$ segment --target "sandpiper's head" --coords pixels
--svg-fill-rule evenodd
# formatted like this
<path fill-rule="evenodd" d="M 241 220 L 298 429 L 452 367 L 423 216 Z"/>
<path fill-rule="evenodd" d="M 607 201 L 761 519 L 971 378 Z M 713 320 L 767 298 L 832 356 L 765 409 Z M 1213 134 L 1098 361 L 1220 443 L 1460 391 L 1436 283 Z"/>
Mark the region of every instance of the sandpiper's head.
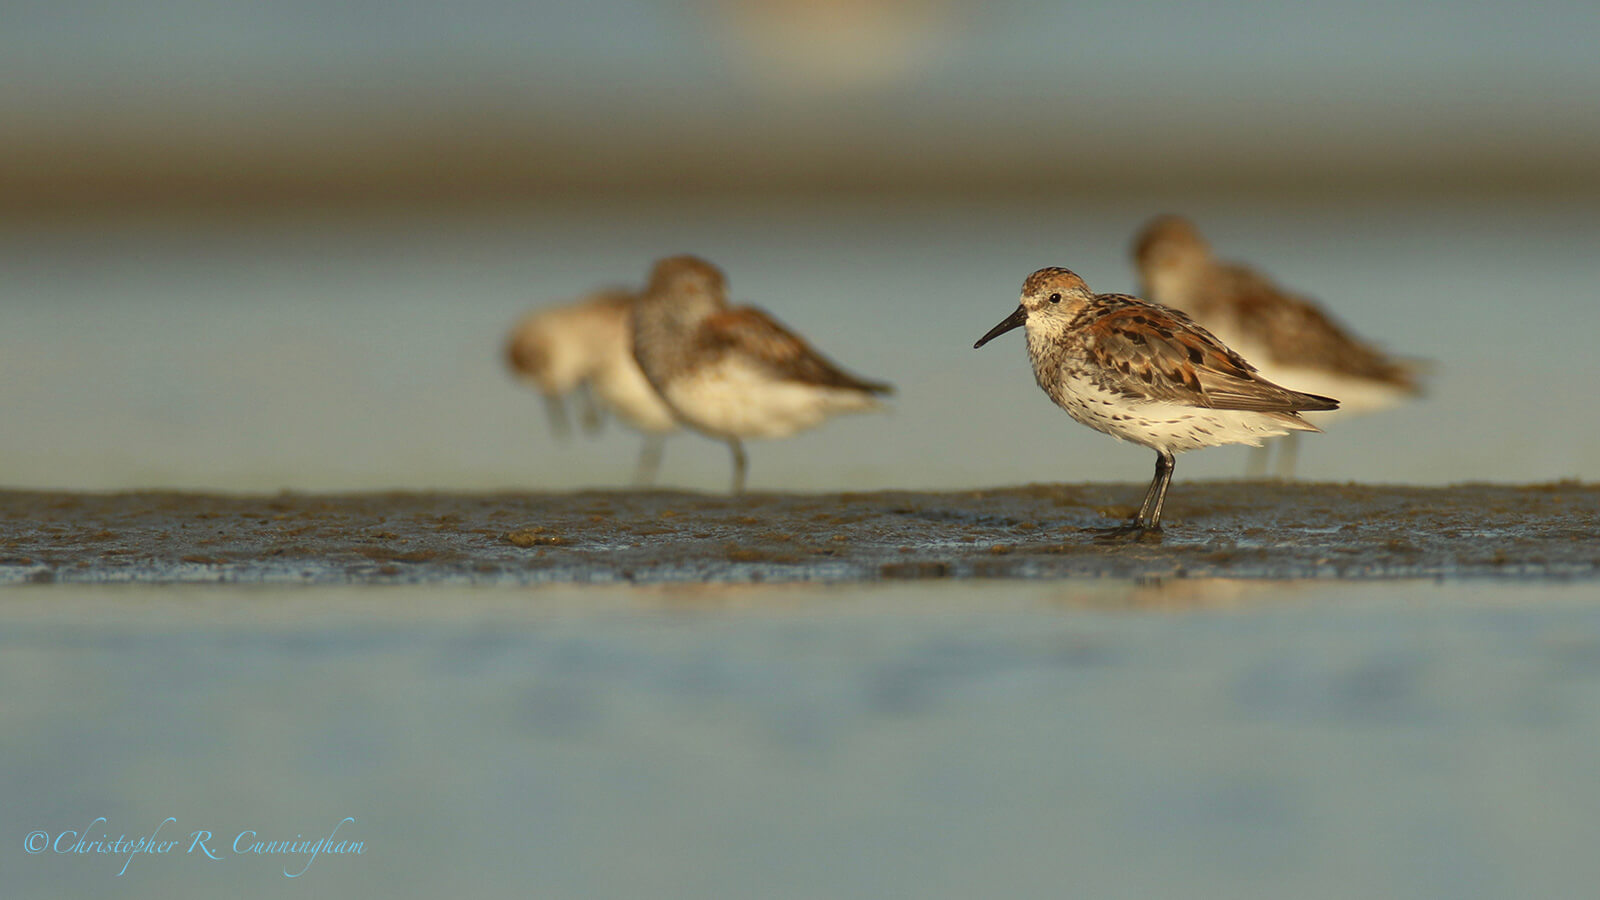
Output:
<path fill-rule="evenodd" d="M 726 289 L 726 282 L 722 272 L 715 266 L 702 258 L 691 255 L 677 255 L 659 260 L 654 264 L 646 291 L 651 295 L 658 296 L 668 295 L 683 296 L 697 295 L 722 298 Z"/>
<path fill-rule="evenodd" d="M 1186 270 L 1209 259 L 1211 254 L 1210 247 L 1198 230 L 1188 219 L 1174 215 L 1161 215 L 1147 222 L 1135 237 L 1132 249 L 1133 258 L 1142 278 L 1148 283 L 1160 274 Z"/>
<path fill-rule="evenodd" d="M 1093 293 L 1079 275 L 1065 268 L 1049 267 L 1033 272 L 1024 283 L 1019 305 L 1015 311 L 976 342 L 974 347 L 980 347 L 1001 334 L 1022 326 L 1049 331 L 1064 329 L 1072 314 L 1083 303 L 1093 298 Z"/>

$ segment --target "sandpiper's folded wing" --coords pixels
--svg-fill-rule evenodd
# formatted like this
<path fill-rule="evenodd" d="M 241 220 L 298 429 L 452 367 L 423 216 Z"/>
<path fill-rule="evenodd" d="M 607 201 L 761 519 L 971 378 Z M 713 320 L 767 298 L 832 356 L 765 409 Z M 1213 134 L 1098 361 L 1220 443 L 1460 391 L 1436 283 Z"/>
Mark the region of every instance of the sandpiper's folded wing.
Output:
<path fill-rule="evenodd" d="M 802 338 L 787 329 L 762 310 L 752 307 L 738 307 L 716 313 L 705 320 L 700 334 L 709 355 L 733 351 L 746 359 L 758 361 L 777 377 L 813 385 L 878 394 L 889 394 L 893 389 L 890 384 L 865 380 L 846 372 L 815 350 Z"/>
<path fill-rule="evenodd" d="M 1181 312 L 1148 304 L 1131 297 L 1112 296 L 1117 305 L 1081 326 L 1084 348 L 1105 387 L 1126 396 L 1205 408 L 1269 412 L 1292 412 L 1336 409 L 1337 400 L 1290 390 L 1263 379 L 1250 364 Z"/>
<path fill-rule="evenodd" d="M 1394 359 L 1377 347 L 1360 339 L 1315 301 L 1283 290 L 1269 279 L 1245 265 L 1231 265 L 1224 268 L 1224 288 L 1233 302 L 1236 327 L 1260 346 L 1265 346 L 1276 363 L 1325 370 L 1388 384 L 1413 393 L 1420 391 L 1419 366 L 1413 362 Z"/>

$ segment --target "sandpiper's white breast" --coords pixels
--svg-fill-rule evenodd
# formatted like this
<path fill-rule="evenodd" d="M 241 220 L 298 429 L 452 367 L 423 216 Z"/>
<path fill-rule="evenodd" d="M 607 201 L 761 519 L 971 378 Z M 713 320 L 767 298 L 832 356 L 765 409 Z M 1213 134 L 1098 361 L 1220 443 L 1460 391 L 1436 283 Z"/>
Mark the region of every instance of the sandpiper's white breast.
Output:
<path fill-rule="evenodd" d="M 629 352 L 610 354 L 593 375 L 592 385 L 604 404 L 635 429 L 650 433 L 666 433 L 676 429 L 677 423 L 671 411 L 645 377 Z"/>

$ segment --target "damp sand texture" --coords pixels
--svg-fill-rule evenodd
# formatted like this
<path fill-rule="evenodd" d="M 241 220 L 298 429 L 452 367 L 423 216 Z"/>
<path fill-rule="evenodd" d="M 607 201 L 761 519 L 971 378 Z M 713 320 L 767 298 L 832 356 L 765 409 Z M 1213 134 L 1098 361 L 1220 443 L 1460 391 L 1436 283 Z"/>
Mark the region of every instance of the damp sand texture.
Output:
<path fill-rule="evenodd" d="M 1040 485 L 979 491 L 713 495 L 674 492 L 289 494 L 252 496 L 151 492 L 100 494 L 28 491 L 0 491 L 0 583 L 540 583 L 865 581 L 926 578 L 1177 577 L 1292 578 L 1453 577 L 1594 577 L 1600 570 L 1600 487 L 1569 482 L 1522 486 L 1466 485 L 1440 488 L 1196 481 L 1179 486 L 1170 501 L 1170 522 L 1158 542 L 1098 541 L 1094 533 L 1130 516 L 1141 489 L 1136 485 Z"/>

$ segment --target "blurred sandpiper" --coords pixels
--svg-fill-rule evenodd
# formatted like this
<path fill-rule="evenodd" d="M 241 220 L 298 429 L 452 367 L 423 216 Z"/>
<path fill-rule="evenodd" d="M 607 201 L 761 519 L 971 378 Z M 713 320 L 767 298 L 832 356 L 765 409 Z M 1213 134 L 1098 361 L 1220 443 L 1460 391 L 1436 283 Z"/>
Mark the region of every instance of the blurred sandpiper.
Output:
<path fill-rule="evenodd" d="M 563 399 L 570 394 L 578 397 L 583 406 L 582 419 L 590 432 L 599 428 L 602 407 L 645 436 L 634 481 L 645 485 L 653 481 L 660 464 L 665 438 L 678 427 L 675 418 L 641 372 L 631 353 L 631 309 L 638 300 L 637 292 L 615 289 L 600 291 L 571 304 L 535 311 L 516 325 L 507 344 L 507 361 L 512 370 L 535 386 L 545 398 L 552 424 L 559 436 L 569 431 Z"/>
<path fill-rule="evenodd" d="M 1396 359 L 1354 335 L 1314 301 L 1282 289 L 1269 278 L 1248 266 L 1219 261 L 1192 222 L 1178 216 L 1162 215 L 1148 222 L 1134 239 L 1133 254 L 1145 298 L 1182 311 L 1259 367 L 1262 376 L 1293 389 L 1338 396 L 1342 413 L 1370 412 L 1394 406 L 1421 392 L 1419 363 Z M 1278 462 L 1279 474 L 1287 478 L 1293 475 L 1296 446 L 1292 435 L 1282 444 Z M 1265 452 L 1252 461 L 1252 470 L 1265 471 Z"/>
<path fill-rule="evenodd" d="M 1298 415 L 1302 411 L 1336 409 L 1337 400 L 1287 389 L 1262 378 L 1250 364 L 1183 313 L 1124 294 L 1094 294 L 1079 276 L 1065 268 L 1038 269 L 1025 280 L 1018 308 L 973 345 L 978 348 L 1009 330 L 1024 326 L 1028 352 L 1038 385 L 1075 420 L 1103 433 L 1153 449 L 1157 454 L 1155 474 L 1137 514 L 1127 525 L 1108 531 L 1107 536 L 1159 531 L 1162 511 L 1178 453 L 1198 448 L 1239 443 L 1258 445 L 1263 438 L 1318 429 Z"/>
<path fill-rule="evenodd" d="M 876 396 L 890 393 L 893 387 L 846 373 L 762 310 L 752 307 L 728 307 L 725 278 L 717 267 L 698 257 L 683 255 L 660 260 L 654 266 L 649 285 L 633 313 L 633 352 L 643 373 L 682 423 L 729 445 L 733 458 L 732 493 L 743 492 L 748 467 L 742 441 L 749 438 L 783 438 L 817 425 L 836 414 L 872 411 L 882 407 Z"/>

